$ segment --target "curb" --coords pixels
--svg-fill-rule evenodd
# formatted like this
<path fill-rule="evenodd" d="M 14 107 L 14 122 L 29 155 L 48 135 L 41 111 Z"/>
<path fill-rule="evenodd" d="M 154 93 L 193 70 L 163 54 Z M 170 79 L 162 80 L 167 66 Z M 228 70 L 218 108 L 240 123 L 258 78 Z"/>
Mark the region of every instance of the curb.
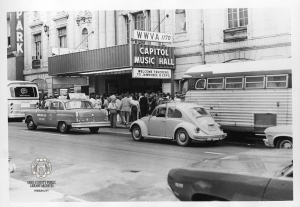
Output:
<path fill-rule="evenodd" d="M 218 142 L 229 145 L 238 146 L 260 146 L 265 147 L 264 143 L 263 142 L 259 143 L 250 143 L 244 142 L 228 141 L 224 141 L 222 140 Z M 105 134 L 114 134 L 118 135 L 131 136 L 131 134 L 128 129 L 128 132 L 117 132 L 117 128 L 118 129 L 127 129 L 129 128 L 121 127 L 117 127 L 115 128 L 116 130 L 114 131 L 101 131 L 101 128 L 98 133 Z M 111 128 L 106 128 L 109 129 Z"/>

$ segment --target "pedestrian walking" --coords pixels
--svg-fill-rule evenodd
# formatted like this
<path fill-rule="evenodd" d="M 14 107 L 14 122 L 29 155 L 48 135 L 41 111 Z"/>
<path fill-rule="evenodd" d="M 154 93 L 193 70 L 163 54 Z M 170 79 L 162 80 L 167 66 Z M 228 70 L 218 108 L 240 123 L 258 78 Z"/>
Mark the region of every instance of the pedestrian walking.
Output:
<path fill-rule="evenodd" d="M 130 108 L 130 101 L 128 97 L 129 97 L 129 95 L 127 92 L 125 96 L 121 101 L 121 105 L 120 107 L 122 115 L 124 125 L 127 126 L 128 122 L 129 124 Z"/>
<path fill-rule="evenodd" d="M 116 97 L 110 97 L 111 102 L 109 103 L 108 107 L 110 114 L 110 123 L 112 128 L 115 128 L 116 126 L 117 117 L 117 113 L 118 107 L 116 103 Z"/>

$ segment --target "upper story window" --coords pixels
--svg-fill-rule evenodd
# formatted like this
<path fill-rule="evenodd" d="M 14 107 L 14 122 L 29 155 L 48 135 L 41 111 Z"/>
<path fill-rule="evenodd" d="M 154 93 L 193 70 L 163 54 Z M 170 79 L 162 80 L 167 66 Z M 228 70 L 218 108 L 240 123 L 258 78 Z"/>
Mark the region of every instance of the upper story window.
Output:
<path fill-rule="evenodd" d="M 140 30 L 145 30 L 145 20 L 144 15 L 141 11 L 141 13 L 138 13 L 134 15 L 135 23 L 135 29 Z"/>
<path fill-rule="evenodd" d="M 7 47 L 11 47 L 11 40 L 10 35 L 11 37 L 10 30 L 10 21 L 8 18 L 7 23 Z"/>
<path fill-rule="evenodd" d="M 185 9 L 176 9 L 175 12 L 175 32 L 178 33 L 182 32 L 186 32 L 186 13 Z"/>
<path fill-rule="evenodd" d="M 83 41 L 81 45 L 82 49 L 88 49 L 88 37 L 87 39 L 88 33 L 88 31 L 85 27 L 82 31 L 82 41 Z"/>
<path fill-rule="evenodd" d="M 151 31 L 151 11 L 149 10 L 147 11 L 148 19 L 148 31 Z"/>
<path fill-rule="evenodd" d="M 35 35 L 34 36 L 34 44 L 35 56 L 33 56 L 35 60 L 36 59 L 42 59 L 41 52 L 41 35 L 40 33 Z"/>
<path fill-rule="evenodd" d="M 246 8 L 229 8 L 228 11 L 228 26 L 229 28 L 233 28 L 240 27 L 248 25 L 248 9 Z"/>
<path fill-rule="evenodd" d="M 59 47 L 62 48 L 67 48 L 67 36 L 66 27 L 62 27 L 64 28 L 59 28 L 58 31 L 58 35 Z"/>
<path fill-rule="evenodd" d="M 126 25 L 126 43 L 129 44 L 130 42 L 130 21 L 128 16 L 124 16 L 125 20 L 125 25 L 126 23 L 125 27 Z"/>

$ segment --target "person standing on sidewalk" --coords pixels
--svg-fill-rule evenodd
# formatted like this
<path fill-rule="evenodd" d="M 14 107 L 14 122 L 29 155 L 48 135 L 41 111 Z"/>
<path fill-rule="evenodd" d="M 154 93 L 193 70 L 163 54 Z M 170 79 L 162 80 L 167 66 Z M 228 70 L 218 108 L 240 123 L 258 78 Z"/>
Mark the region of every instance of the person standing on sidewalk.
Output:
<path fill-rule="evenodd" d="M 146 116 L 148 109 L 148 101 L 146 97 L 145 97 L 143 93 L 142 93 L 140 98 L 139 101 L 141 113 L 141 118 L 145 116 Z"/>
<path fill-rule="evenodd" d="M 114 97 L 109 98 L 111 99 L 111 101 L 108 106 L 108 108 L 110 112 L 110 123 L 112 128 L 115 128 L 116 126 L 117 117 L 117 113 L 118 107 L 116 103 L 116 98 Z"/>
<path fill-rule="evenodd" d="M 125 96 L 121 101 L 121 105 L 120 107 L 122 115 L 123 121 L 125 126 L 127 126 L 128 122 L 129 124 L 130 108 L 130 101 L 128 97 L 129 95 L 127 92 Z"/>
<path fill-rule="evenodd" d="M 140 105 L 139 107 L 139 102 L 137 101 L 137 97 L 135 96 L 133 96 L 133 98 L 130 102 L 131 106 L 131 110 L 132 122 L 137 120 L 139 118 L 138 114 L 139 116 Z"/>

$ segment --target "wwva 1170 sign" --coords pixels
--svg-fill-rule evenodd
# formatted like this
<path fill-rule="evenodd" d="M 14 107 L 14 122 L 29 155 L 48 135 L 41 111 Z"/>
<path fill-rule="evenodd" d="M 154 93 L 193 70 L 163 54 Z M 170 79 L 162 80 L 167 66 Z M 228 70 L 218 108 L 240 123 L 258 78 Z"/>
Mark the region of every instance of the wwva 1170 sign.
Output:
<path fill-rule="evenodd" d="M 159 33 L 147 31 L 138 30 L 134 30 L 134 35 L 133 39 L 137 40 L 146 41 L 163 42 L 171 43 L 172 41 L 172 36 L 169 34 L 163 33 Z"/>

